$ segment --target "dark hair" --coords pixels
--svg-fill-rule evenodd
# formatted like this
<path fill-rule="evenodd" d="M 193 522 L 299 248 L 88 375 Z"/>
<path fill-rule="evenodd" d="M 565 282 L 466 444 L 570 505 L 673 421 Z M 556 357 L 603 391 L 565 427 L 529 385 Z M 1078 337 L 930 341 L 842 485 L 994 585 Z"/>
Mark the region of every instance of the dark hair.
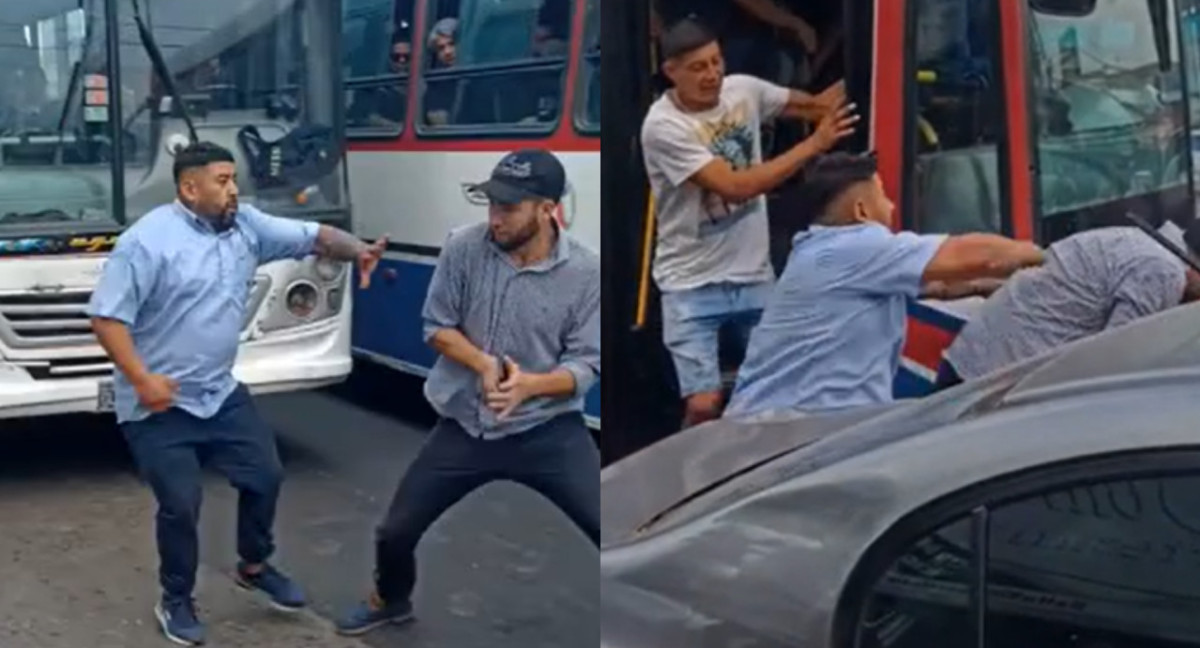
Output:
<path fill-rule="evenodd" d="M 851 187 L 857 184 L 871 180 L 878 170 L 877 160 L 874 152 L 859 154 L 837 152 L 819 156 L 810 165 L 806 171 L 802 187 L 803 203 L 806 213 L 806 224 L 817 222 L 830 215 L 825 212 L 835 200 Z"/>
<path fill-rule="evenodd" d="M 176 153 L 173 168 L 174 181 L 178 184 L 182 173 L 190 169 L 204 167 L 214 163 L 222 162 L 235 163 L 232 152 L 216 144 L 209 142 L 196 142 L 181 149 Z"/>
<path fill-rule="evenodd" d="M 1183 238 L 1188 252 L 1197 257 L 1200 257 L 1200 217 L 1191 221 L 1185 229 Z"/>
<path fill-rule="evenodd" d="M 689 16 L 676 22 L 665 29 L 660 39 L 660 56 L 665 60 L 688 54 L 717 40 L 715 33 L 694 16 Z"/>

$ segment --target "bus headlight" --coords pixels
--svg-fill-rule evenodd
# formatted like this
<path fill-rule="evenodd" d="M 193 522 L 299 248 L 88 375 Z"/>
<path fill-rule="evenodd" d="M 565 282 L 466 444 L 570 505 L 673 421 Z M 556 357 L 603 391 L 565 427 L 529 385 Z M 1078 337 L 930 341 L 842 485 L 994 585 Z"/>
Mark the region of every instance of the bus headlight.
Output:
<path fill-rule="evenodd" d="M 319 291 L 314 285 L 306 281 L 296 281 L 287 288 L 285 295 L 287 310 L 295 317 L 301 320 L 307 320 L 316 311 L 320 304 Z"/>
<path fill-rule="evenodd" d="M 315 272 L 320 280 L 326 283 L 335 283 L 340 280 L 345 270 L 345 263 L 323 258 L 315 260 L 314 267 Z"/>

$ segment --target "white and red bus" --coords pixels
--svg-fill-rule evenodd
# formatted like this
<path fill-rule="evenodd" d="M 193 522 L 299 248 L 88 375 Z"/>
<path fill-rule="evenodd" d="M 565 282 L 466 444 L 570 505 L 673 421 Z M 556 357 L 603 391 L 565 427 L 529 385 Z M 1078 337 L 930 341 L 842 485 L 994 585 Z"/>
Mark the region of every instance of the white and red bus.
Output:
<path fill-rule="evenodd" d="M 825 19 L 816 26 L 823 48 L 808 59 L 784 38 L 760 46 L 791 54 L 794 84 L 815 91 L 842 77 L 865 119 L 848 149 L 877 151 L 883 182 L 897 203 L 898 221 L 904 229 L 925 232 L 993 231 L 1046 245 L 1072 232 L 1105 224 L 1128 224 L 1126 212 L 1136 212 L 1152 222 L 1186 224 L 1194 215 L 1192 128 L 1200 103 L 1200 31 L 1197 0 L 852 0 L 829 12 L 824 0 L 790 0 L 787 6 Z M 604 162 L 605 243 L 616 262 L 605 265 L 605 348 L 616 357 L 641 357 L 622 374 L 620 393 L 613 393 L 605 461 L 648 444 L 679 423 L 673 373 L 660 341 L 655 294 L 649 272 L 654 227 L 643 170 L 633 155 Z M 635 142 L 646 108 L 662 88 L 655 78 L 658 62 L 650 36 L 650 11 L 640 2 L 611 8 L 607 22 L 626 37 L 611 42 L 608 81 L 626 101 L 611 105 L 609 135 L 614 142 Z M 958 303 L 912 302 L 902 367 L 894 385 L 897 397 L 917 397 L 930 390 L 941 355 L 979 300 Z M 804 211 L 801 195 L 787 186 L 769 198 L 774 260 L 780 269 L 794 233 L 788 215 Z"/>
<path fill-rule="evenodd" d="M 342 152 L 344 148 L 342 105 L 337 101 L 340 0 L 45 0 L 5 0 L 0 3 L 0 419 L 112 410 L 112 366 L 94 338 L 85 308 L 117 235 L 149 210 L 174 199 L 173 155 L 194 136 L 229 148 L 239 161 L 241 200 L 281 217 L 320 221 L 349 229 L 350 215 Z M 252 286 L 234 374 L 258 393 L 315 388 L 343 381 L 351 371 L 349 277 L 346 265 L 309 259 L 277 261 L 259 268 Z M 276 163 L 277 142 L 301 142 Z M 173 79 L 174 93 L 162 80 Z"/>
<path fill-rule="evenodd" d="M 356 293 L 352 342 L 355 355 L 403 372 L 425 375 L 436 357 L 423 340 L 421 311 L 438 252 L 451 229 L 486 219 L 486 208 L 469 204 L 463 186 L 486 178 L 505 152 L 528 146 L 553 150 L 565 164 L 570 188 L 560 218 L 567 231 L 593 249 L 600 251 L 600 137 L 599 0 L 346 0 L 343 11 L 343 71 L 349 145 L 348 163 L 356 234 L 370 240 L 390 233 L 389 248 L 370 289 Z M 454 59 L 441 59 L 431 33 L 444 19 L 453 18 Z M 600 389 L 598 385 L 587 397 L 588 424 L 600 427 Z"/>

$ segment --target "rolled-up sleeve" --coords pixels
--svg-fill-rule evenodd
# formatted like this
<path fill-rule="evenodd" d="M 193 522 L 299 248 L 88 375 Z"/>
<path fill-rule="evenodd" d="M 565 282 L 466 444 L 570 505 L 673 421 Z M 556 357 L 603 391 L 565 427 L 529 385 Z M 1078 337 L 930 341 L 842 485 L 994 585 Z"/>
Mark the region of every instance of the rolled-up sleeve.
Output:
<path fill-rule="evenodd" d="M 598 279 L 584 294 L 572 326 L 566 336 L 560 367 L 568 371 L 574 376 L 576 387 L 575 395 L 582 396 L 588 392 L 600 375 L 601 369 L 601 297 Z"/>
<path fill-rule="evenodd" d="M 136 322 L 137 316 L 153 286 L 156 270 L 155 260 L 139 242 L 123 240 L 114 249 L 106 263 L 98 283 L 91 297 L 86 311 L 89 316 L 117 320 L 131 326 Z"/>
<path fill-rule="evenodd" d="M 261 265 L 277 260 L 290 258 L 299 259 L 313 253 L 320 227 L 319 223 L 311 221 L 304 221 L 268 215 L 251 206 L 246 206 L 241 209 L 241 214 L 250 228 L 256 233 L 258 241 L 258 258 Z"/>
<path fill-rule="evenodd" d="M 462 302 L 465 289 L 466 271 L 462 254 L 458 251 L 459 246 L 452 233 L 444 245 L 433 273 L 422 312 L 424 339 L 427 344 L 438 330 L 459 327 L 461 323 Z"/>

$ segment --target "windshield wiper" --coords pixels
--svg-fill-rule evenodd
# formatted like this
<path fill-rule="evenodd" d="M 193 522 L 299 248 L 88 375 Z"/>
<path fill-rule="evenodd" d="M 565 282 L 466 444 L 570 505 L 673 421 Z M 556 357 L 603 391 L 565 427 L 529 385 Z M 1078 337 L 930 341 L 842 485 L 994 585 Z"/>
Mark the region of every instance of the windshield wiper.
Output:
<path fill-rule="evenodd" d="M 69 214 L 59 209 L 52 208 L 33 212 L 9 212 L 0 217 L 0 222 L 8 224 L 18 224 L 39 223 L 48 221 L 53 222 L 67 222 L 75 220 Z"/>
<path fill-rule="evenodd" d="M 142 18 L 138 0 L 130 0 L 133 8 L 134 19 L 137 25 L 141 41 L 156 73 L 164 85 L 172 100 L 173 107 L 179 111 L 188 129 L 190 142 L 194 144 L 198 142 L 198 138 L 193 120 L 181 98 L 170 72 L 151 32 Z"/>

